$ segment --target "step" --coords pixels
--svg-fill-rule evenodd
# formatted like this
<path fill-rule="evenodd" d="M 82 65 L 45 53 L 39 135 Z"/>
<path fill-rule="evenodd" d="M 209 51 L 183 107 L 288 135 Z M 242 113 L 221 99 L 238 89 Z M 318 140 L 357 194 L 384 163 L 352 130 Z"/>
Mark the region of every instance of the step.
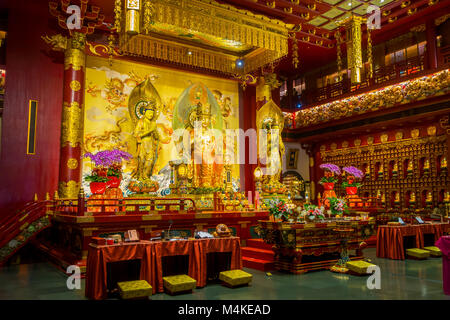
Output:
<path fill-rule="evenodd" d="M 275 270 L 274 266 L 274 262 L 269 261 L 260 259 L 256 259 L 247 257 L 242 257 L 243 267 L 254 269 L 266 272 Z"/>
<path fill-rule="evenodd" d="M 243 247 L 241 248 L 242 252 L 242 256 L 245 257 L 260 259 L 264 260 L 273 261 L 274 259 L 274 254 L 273 250 L 268 250 L 250 247 Z"/>
<path fill-rule="evenodd" d="M 252 247 L 266 250 L 270 250 L 272 249 L 272 245 L 266 243 L 261 239 L 247 239 L 246 244 L 247 247 Z"/>

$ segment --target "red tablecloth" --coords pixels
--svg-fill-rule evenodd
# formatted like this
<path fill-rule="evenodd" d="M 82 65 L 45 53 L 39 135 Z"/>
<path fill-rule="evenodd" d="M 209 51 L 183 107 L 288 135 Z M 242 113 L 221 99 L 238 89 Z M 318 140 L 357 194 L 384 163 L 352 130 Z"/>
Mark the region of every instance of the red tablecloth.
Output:
<path fill-rule="evenodd" d="M 436 242 L 436 246 L 441 250 L 442 254 L 442 259 L 443 263 L 442 267 L 443 271 L 443 288 L 444 292 L 446 295 L 450 295 L 450 236 L 443 236 Z"/>
<path fill-rule="evenodd" d="M 85 296 L 91 299 L 103 299 L 107 297 L 107 282 L 106 267 L 108 262 L 111 262 L 136 259 L 141 259 L 141 268 L 140 279 L 145 280 L 153 287 L 153 293 L 164 291 L 163 282 L 162 257 L 176 255 L 189 255 L 189 268 L 188 275 L 197 280 L 197 287 L 205 287 L 207 280 L 207 253 L 216 252 L 231 252 L 231 262 L 230 269 L 242 269 L 242 264 L 240 244 L 240 240 L 237 236 L 236 237 L 220 238 L 177 241 L 158 241 L 154 242 L 144 241 L 137 243 L 131 243 L 118 245 L 102 246 L 90 245 L 88 253 L 86 276 L 86 283 Z"/>
<path fill-rule="evenodd" d="M 378 227 L 377 236 L 377 257 L 395 259 L 405 259 L 405 253 L 403 243 L 403 237 L 408 236 L 416 236 L 416 248 L 424 248 L 424 234 L 434 234 L 436 242 L 449 228 L 449 223 L 435 223 L 433 224 L 424 224 L 400 226 L 391 226 L 387 225 Z"/>

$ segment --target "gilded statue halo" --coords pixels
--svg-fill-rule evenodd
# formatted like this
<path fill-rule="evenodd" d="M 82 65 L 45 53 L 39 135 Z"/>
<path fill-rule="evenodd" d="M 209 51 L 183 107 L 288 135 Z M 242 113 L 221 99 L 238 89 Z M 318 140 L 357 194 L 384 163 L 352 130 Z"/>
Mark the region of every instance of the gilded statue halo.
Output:
<path fill-rule="evenodd" d="M 131 92 L 128 101 L 128 107 L 131 119 L 135 123 L 144 116 L 146 110 L 155 110 L 155 118 L 158 118 L 161 107 L 162 106 L 161 99 L 157 91 L 151 82 L 151 80 L 147 78 L 147 79 L 135 87 Z"/>

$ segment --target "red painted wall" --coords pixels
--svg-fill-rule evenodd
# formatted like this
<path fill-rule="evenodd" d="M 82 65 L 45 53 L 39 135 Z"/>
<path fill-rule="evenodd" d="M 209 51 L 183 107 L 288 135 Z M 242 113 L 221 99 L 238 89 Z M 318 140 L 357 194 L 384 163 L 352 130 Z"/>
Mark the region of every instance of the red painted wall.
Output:
<path fill-rule="evenodd" d="M 0 161 L 0 214 L 6 214 L 6 207 L 19 205 L 32 200 L 36 192 L 41 200 L 47 191 L 52 195 L 57 188 L 59 157 L 60 123 L 61 119 L 63 66 L 61 61 L 57 61 L 46 54 L 50 52 L 48 45 L 40 38 L 45 35 L 53 35 L 57 33 L 49 28 L 55 19 L 48 14 L 48 1 L 42 0 L 16 0 L 8 2 L 9 12 L 6 57 L 6 81 Z M 37 128 L 36 137 L 36 155 L 26 155 L 29 103 L 29 99 L 38 100 Z"/>

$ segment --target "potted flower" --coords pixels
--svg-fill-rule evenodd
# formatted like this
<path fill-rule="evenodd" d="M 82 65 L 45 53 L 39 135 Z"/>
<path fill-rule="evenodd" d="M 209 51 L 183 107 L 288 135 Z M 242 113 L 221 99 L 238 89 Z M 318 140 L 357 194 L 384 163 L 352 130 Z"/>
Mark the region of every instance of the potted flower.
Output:
<path fill-rule="evenodd" d="M 275 220 L 276 219 L 281 219 L 282 222 L 287 221 L 288 218 L 290 214 L 290 210 L 284 201 L 285 200 L 279 199 L 272 199 L 264 202 L 270 213 L 270 217 Z"/>
<path fill-rule="evenodd" d="M 318 219 L 325 220 L 324 209 L 325 208 L 321 207 L 320 208 L 315 205 L 309 204 L 305 204 L 304 207 L 304 211 L 301 213 L 305 216 L 310 220 L 312 221 L 313 220 Z"/>
<path fill-rule="evenodd" d="M 105 192 L 107 185 L 108 178 L 107 177 L 107 172 L 98 168 L 95 168 L 92 172 L 92 174 L 85 177 L 85 180 L 90 182 L 90 189 L 93 195 L 94 194 L 102 194 Z"/>
<path fill-rule="evenodd" d="M 342 216 L 342 215 L 345 211 L 348 208 L 346 203 L 345 200 L 338 198 L 328 198 L 330 204 L 330 208 L 331 214 L 338 216 Z"/>
<path fill-rule="evenodd" d="M 363 185 L 355 180 L 358 179 L 362 179 L 363 177 L 363 172 L 357 168 L 352 166 L 348 166 L 350 167 L 345 167 L 344 166 L 343 171 L 347 173 L 346 181 L 342 182 L 342 187 L 345 188 L 347 196 L 348 195 L 356 195 L 358 190 L 358 189 Z"/>
<path fill-rule="evenodd" d="M 87 153 L 86 152 L 85 157 L 89 157 L 94 163 L 96 167 L 101 170 L 106 172 L 107 182 L 107 188 L 118 188 L 120 184 L 122 177 L 122 159 L 128 160 L 132 158 L 132 155 L 126 152 L 116 149 L 112 150 L 106 150 L 95 153 L 97 154 Z"/>
<path fill-rule="evenodd" d="M 333 190 L 334 188 L 334 184 L 339 180 L 334 176 L 336 175 L 340 175 L 341 173 L 339 167 L 333 164 L 325 163 L 327 164 L 321 164 L 320 167 L 321 168 L 325 170 L 324 175 L 319 182 L 319 184 L 323 185 L 324 189 L 327 190 Z"/>

